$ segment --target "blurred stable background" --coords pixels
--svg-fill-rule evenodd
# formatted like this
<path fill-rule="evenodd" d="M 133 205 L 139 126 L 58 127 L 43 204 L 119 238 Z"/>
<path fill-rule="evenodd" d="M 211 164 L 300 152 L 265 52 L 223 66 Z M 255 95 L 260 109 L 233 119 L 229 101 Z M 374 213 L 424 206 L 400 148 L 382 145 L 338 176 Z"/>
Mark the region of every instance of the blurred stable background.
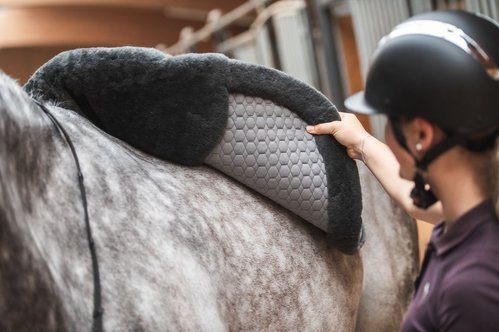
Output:
<path fill-rule="evenodd" d="M 82 47 L 131 45 L 157 48 L 171 54 L 178 54 L 190 52 L 219 52 L 231 57 L 280 69 L 314 86 L 328 97 L 342 110 L 344 98 L 363 88 L 363 81 L 374 50 L 380 38 L 392 29 L 398 23 L 415 14 L 440 9 L 462 9 L 483 14 L 499 20 L 499 0 L 284 0 L 280 1 L 264 0 L 0 0 L 0 68 L 23 84 L 37 68 L 61 51 Z M 361 118 L 361 122 L 377 137 L 383 139 L 384 117 Z M 420 234 L 420 250 L 424 250 L 431 226 L 423 222 L 418 222 Z"/>

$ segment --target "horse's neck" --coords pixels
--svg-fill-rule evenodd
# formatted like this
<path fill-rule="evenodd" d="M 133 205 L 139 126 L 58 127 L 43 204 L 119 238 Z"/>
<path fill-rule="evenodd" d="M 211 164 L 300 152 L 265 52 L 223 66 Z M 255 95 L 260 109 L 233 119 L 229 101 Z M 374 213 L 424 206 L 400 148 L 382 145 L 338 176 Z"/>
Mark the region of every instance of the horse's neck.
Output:
<path fill-rule="evenodd" d="M 21 203 L 29 205 L 31 196 L 39 194 L 38 190 L 43 189 L 48 168 L 51 163 L 50 156 L 56 151 L 56 143 L 61 140 L 54 135 L 55 130 L 50 120 L 29 98 L 14 82 L 0 81 L 0 128 L 0 160 L 0 175 L 4 181 L 2 181 L 3 191 L 7 191 L 7 197 L 18 194 Z M 31 208 L 26 205 L 24 207 L 28 209 Z"/>
<path fill-rule="evenodd" d="M 21 234 L 26 237 L 24 243 L 37 242 L 30 240 L 40 233 L 37 227 L 44 227 L 45 223 L 53 218 L 50 212 L 60 205 L 60 197 L 77 197 L 78 189 L 64 185 L 61 179 L 76 177 L 73 160 L 70 153 L 63 153 L 68 149 L 63 137 L 46 114 L 31 99 L 21 88 L 18 84 L 6 76 L 0 74 L 0 217 L 3 227 L 9 227 L 11 232 Z M 71 214 L 66 214 L 67 220 L 71 220 Z"/>
<path fill-rule="evenodd" d="M 60 156 L 64 146 L 63 140 L 48 117 L 38 108 L 15 81 L 0 73 L 0 251 L 2 255 L 0 259 L 0 294 L 2 294 L 2 308 L 7 308 L 7 317 L 12 312 L 20 313 L 29 307 L 31 311 L 24 313 L 27 326 L 44 326 L 52 330 L 59 329 L 54 326 L 62 321 L 62 313 L 58 298 L 53 296 L 54 274 L 54 264 L 45 259 L 52 254 L 46 247 L 51 245 L 45 241 L 46 223 L 55 218 L 50 214 L 58 204 L 54 179 L 65 176 L 64 172 L 69 174 L 71 170 L 56 173 L 55 166 L 71 156 Z M 10 325 L 11 321 L 0 323 L 0 329 L 13 330 L 18 329 Z M 30 280 L 29 287 L 25 287 L 22 280 Z M 48 315 L 37 315 L 38 312 L 52 312 Z M 41 296 L 44 300 L 42 304 L 35 300 Z M 67 193 L 61 192 L 58 197 L 64 197 Z M 23 294 L 19 296 L 20 288 Z"/>

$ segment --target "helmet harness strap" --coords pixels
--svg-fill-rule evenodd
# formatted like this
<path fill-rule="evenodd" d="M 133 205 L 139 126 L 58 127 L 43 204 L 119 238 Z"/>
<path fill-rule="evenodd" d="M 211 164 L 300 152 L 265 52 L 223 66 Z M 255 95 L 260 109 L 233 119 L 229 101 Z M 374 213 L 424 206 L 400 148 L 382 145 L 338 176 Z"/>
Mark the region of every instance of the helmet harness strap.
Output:
<path fill-rule="evenodd" d="M 416 168 L 413 180 L 415 185 L 410 194 L 413 201 L 413 204 L 419 208 L 426 209 L 438 201 L 438 199 L 431 190 L 429 186 L 426 182 L 426 177 L 428 166 L 432 162 L 442 154 L 451 148 L 456 145 L 463 144 L 466 142 L 466 136 L 463 134 L 455 134 L 448 137 L 433 147 L 424 155 L 422 159 L 418 160 L 408 147 L 405 136 L 400 125 L 400 120 L 390 120 L 396 141 L 414 158 Z"/>

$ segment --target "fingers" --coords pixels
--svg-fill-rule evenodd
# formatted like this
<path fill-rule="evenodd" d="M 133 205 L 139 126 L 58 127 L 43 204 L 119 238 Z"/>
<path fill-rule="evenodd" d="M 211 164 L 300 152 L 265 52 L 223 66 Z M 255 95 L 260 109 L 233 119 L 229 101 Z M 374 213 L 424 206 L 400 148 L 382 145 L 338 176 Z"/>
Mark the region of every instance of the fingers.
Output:
<path fill-rule="evenodd" d="M 335 121 L 331 122 L 318 124 L 314 126 L 307 126 L 306 129 L 310 134 L 330 134 L 334 136 L 334 135 L 337 131 L 339 128 L 340 121 Z"/>

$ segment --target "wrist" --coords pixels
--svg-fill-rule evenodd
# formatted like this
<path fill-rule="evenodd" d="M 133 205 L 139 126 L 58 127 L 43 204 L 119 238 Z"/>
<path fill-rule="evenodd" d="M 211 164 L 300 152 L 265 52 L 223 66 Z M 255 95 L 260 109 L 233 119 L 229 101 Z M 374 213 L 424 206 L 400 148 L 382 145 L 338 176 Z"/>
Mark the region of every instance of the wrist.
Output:
<path fill-rule="evenodd" d="M 361 140 L 359 145 L 358 152 L 360 156 L 360 158 L 363 162 L 363 163 L 367 165 L 367 154 L 366 149 L 367 151 L 366 144 L 368 140 L 369 142 L 370 138 L 374 138 L 373 136 L 368 133 L 366 133 L 366 134 Z"/>

